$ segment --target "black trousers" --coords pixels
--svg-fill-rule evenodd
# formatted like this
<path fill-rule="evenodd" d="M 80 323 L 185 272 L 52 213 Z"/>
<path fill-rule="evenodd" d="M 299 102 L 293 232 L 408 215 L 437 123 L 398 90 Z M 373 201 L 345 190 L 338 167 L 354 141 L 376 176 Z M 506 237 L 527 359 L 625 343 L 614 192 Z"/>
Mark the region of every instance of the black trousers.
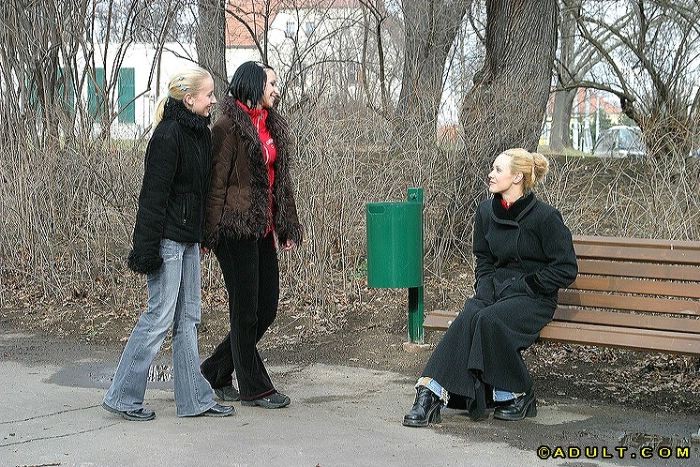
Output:
<path fill-rule="evenodd" d="M 201 368 L 203 375 L 215 389 L 232 384 L 232 374 L 235 370 L 242 400 L 251 400 L 266 396 L 276 392 L 257 349 L 257 344 L 276 317 L 279 294 L 279 273 L 277 255 L 273 234 L 260 239 L 240 239 L 222 238 L 216 248 L 215 253 L 220 265 L 229 297 L 230 332 L 217 347 L 212 355 L 202 363 Z"/>

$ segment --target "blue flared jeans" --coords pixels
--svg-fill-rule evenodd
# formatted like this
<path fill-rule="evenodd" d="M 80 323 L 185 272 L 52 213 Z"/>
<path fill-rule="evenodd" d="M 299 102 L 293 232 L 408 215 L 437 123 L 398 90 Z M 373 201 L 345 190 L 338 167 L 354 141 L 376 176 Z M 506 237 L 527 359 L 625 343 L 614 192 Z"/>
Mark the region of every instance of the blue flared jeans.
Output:
<path fill-rule="evenodd" d="M 165 239 L 160 244 L 160 253 L 164 261 L 159 270 L 147 275 L 148 299 L 147 310 L 143 313 L 134 328 L 124 349 L 111 385 L 103 400 L 111 408 L 122 411 L 140 409 L 143 403 L 149 369 L 169 330 L 172 326 L 174 388 L 177 415 L 181 417 L 199 415 L 215 405 L 212 388 L 201 374 L 197 338 L 197 328 L 201 318 L 201 277 L 199 243 L 181 243 Z"/>

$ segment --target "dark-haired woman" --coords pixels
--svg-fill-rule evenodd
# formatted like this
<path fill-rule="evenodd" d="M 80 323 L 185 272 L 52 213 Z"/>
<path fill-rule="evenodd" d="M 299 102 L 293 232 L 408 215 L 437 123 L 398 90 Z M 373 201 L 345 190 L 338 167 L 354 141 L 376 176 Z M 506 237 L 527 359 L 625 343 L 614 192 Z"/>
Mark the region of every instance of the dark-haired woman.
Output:
<path fill-rule="evenodd" d="M 257 344 L 276 317 L 279 292 L 279 275 L 277 255 L 277 244 L 283 250 L 289 250 L 302 242 L 302 228 L 298 220 L 289 172 L 290 146 L 287 123 L 273 107 L 279 96 L 276 73 L 272 68 L 259 62 L 246 62 L 237 69 L 229 85 L 229 94 L 220 105 L 222 114 L 212 129 L 213 161 L 212 176 L 206 211 L 206 246 L 212 248 L 220 264 L 229 297 L 230 332 L 200 368 L 220 399 L 228 401 L 240 399 L 243 405 L 271 408 L 281 408 L 289 405 L 291 398 L 275 390 L 257 349 Z M 234 388 L 232 376 L 235 369 L 239 389 Z"/>

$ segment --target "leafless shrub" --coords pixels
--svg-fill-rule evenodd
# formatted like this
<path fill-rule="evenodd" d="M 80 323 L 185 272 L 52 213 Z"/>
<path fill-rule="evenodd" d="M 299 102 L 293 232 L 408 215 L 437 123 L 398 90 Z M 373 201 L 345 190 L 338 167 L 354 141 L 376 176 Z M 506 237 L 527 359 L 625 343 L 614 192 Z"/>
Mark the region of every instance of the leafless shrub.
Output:
<path fill-rule="evenodd" d="M 0 189 L 0 215 L 2 275 L 20 276 L 20 283 L 34 287 L 45 296 L 58 300 L 91 293 L 103 300 L 120 302 L 123 291 L 121 286 L 123 257 L 129 240 L 142 158 L 135 156 L 137 147 L 102 147 L 93 140 L 71 146 L 35 147 L 17 142 L 5 145 L 0 152 L 0 169 L 3 179 Z"/>
<path fill-rule="evenodd" d="M 603 159 L 591 158 L 555 159 L 545 189 L 544 197 L 560 208 L 573 232 L 577 234 L 594 235 L 605 235 L 686 240 L 700 240 L 700 194 L 697 189 L 700 183 L 699 162 L 697 158 L 660 160 L 650 157 L 641 159 Z"/>
<path fill-rule="evenodd" d="M 429 142 L 418 150 L 401 149 L 392 140 L 394 122 L 387 118 L 389 103 L 377 104 L 393 95 L 390 81 L 384 91 L 368 92 L 355 83 L 355 92 L 330 95 L 322 80 L 340 76 L 323 57 L 294 62 L 299 70 L 316 71 L 289 78 L 287 113 L 298 143 L 293 172 L 299 211 L 306 228 L 307 243 L 290 254 L 281 254 L 283 300 L 292 301 L 310 320 L 332 327 L 342 324 L 342 312 L 335 304 L 342 297 L 352 297 L 354 304 L 364 304 L 385 293 L 369 290 L 366 283 L 365 204 L 370 201 L 405 200 L 407 187 L 420 186 L 425 192 L 424 232 L 426 251 L 426 278 L 434 285 L 433 306 L 452 306 L 451 300 L 463 300 L 447 292 L 456 285 L 467 290 L 470 273 L 469 210 L 455 210 L 455 199 L 473 204 L 474 200 L 458 193 L 486 193 L 483 182 L 490 147 L 500 147 L 513 140 L 524 140 L 525 131 L 509 126 L 515 118 L 535 121 L 527 135 L 535 142 L 539 117 L 523 118 L 530 113 L 512 111 L 513 103 L 528 104 L 527 92 L 505 86 L 496 99 L 486 92 L 473 102 L 489 104 L 493 120 L 473 108 L 463 122 L 471 137 L 465 144 Z M 43 77 L 43 65 L 28 59 L 39 49 L 26 47 L 25 55 L 2 61 L 2 72 L 13 76 L 19 87 L 17 96 L 6 78 L 0 103 L 2 145 L 0 149 L 0 306 L 30 306 L 41 301 L 63 304 L 81 298 L 104 305 L 105 310 L 117 308 L 132 310 L 144 299 L 142 279 L 126 271 L 124 259 L 128 252 L 142 171 L 144 140 L 127 143 L 89 137 L 89 133 L 73 132 L 74 119 L 55 125 L 48 117 L 62 118 L 61 107 L 51 108 L 55 95 L 43 96 L 43 115 L 33 113 L 25 77 Z M 679 139 L 671 157 L 624 160 L 585 158 L 554 158 L 552 172 L 539 194 L 561 210 L 574 233 L 700 240 L 700 172 L 698 158 L 687 158 L 688 140 L 697 137 L 692 131 L 677 131 L 677 125 L 672 138 L 658 138 L 666 149 Z M 204 262 L 205 307 L 218 307 L 225 292 L 215 258 L 210 255 Z M 320 75 L 319 90 L 308 98 L 305 85 L 293 85 Z M 73 87 L 89 78 L 71 62 Z M 652 154 L 662 150 L 652 141 L 646 141 Z M 166 23 L 156 37 L 162 40 L 167 30 Z M 372 60 L 366 57 L 356 60 L 364 66 Z M 455 266 L 464 276 L 455 281 Z M 167 12 L 174 4 L 167 1 L 162 3 Z M 515 60 L 516 69 L 521 69 L 523 60 Z M 42 131 L 53 124 L 57 131 Z M 7 28 L 3 37 L 14 37 Z"/>
<path fill-rule="evenodd" d="M 461 286 L 467 293 L 472 259 L 466 244 L 462 250 L 444 251 L 435 248 L 440 225 L 447 213 L 461 162 L 457 147 L 435 147 L 431 152 L 391 152 L 389 144 L 372 144 L 368 135 L 386 142 L 391 126 L 375 113 L 358 111 L 332 121 L 327 116 L 334 113 L 331 102 L 323 102 L 299 118 L 292 118 L 299 142 L 294 169 L 298 208 L 308 236 L 305 245 L 290 254 L 281 254 L 283 299 L 290 300 L 310 318 L 332 327 L 342 317 L 335 304 L 339 297 L 350 297 L 358 305 L 387 293 L 366 288 L 365 204 L 372 201 L 405 200 L 407 187 L 420 186 L 425 192 L 426 279 L 439 290 L 429 291 L 433 306 L 454 306 L 465 297 L 448 293 L 455 281 L 454 268 L 466 277 Z M 143 279 L 125 271 L 124 257 L 128 251 L 142 169 L 143 143 L 103 145 L 91 140 L 68 146 L 36 147 L 19 140 L 3 145 L 0 155 L 0 247 L 3 306 L 14 303 L 17 282 L 32 290 L 34 299 L 60 303 L 84 296 L 105 305 L 105 309 L 122 308 L 133 310 L 143 299 Z M 700 240 L 700 162 L 696 157 L 682 160 L 570 158 L 555 157 L 546 183 L 537 192 L 560 209 L 574 233 Z M 204 261 L 205 307 L 217 307 L 224 289 L 216 260 L 211 256 Z M 483 178 L 483 174 L 473 173 L 474 180 Z"/>

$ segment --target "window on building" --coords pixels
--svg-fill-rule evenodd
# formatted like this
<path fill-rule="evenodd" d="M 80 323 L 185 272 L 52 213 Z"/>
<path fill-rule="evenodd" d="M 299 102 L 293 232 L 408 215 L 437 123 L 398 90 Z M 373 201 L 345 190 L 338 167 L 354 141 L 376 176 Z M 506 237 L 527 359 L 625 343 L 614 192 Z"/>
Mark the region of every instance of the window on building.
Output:
<path fill-rule="evenodd" d="M 294 38 L 296 35 L 297 29 L 297 25 L 295 21 L 291 19 L 286 22 L 285 31 L 285 37 L 290 38 Z"/>
<path fill-rule="evenodd" d="M 135 72 L 134 68 L 123 68 L 119 70 L 118 81 L 118 121 L 122 123 L 135 123 L 135 106 L 134 102 L 135 94 Z"/>
<path fill-rule="evenodd" d="M 26 102 L 29 107 L 36 107 L 41 104 L 39 98 L 36 83 L 34 79 L 26 79 L 25 84 L 26 89 L 28 93 L 26 97 Z"/>
<path fill-rule="evenodd" d="M 359 64 L 355 62 L 348 62 L 347 67 L 347 78 L 349 84 L 355 84 L 358 82 L 359 70 L 360 72 Z"/>
<path fill-rule="evenodd" d="M 306 36 L 308 37 L 312 35 L 316 28 L 316 22 L 314 21 L 308 21 L 304 23 L 304 31 Z"/>
<path fill-rule="evenodd" d="M 57 97 L 60 103 L 62 102 L 64 110 L 72 114 L 75 110 L 75 91 L 72 80 L 70 76 L 64 76 L 64 72 L 62 68 L 59 68 L 58 75 L 58 93 Z"/>

